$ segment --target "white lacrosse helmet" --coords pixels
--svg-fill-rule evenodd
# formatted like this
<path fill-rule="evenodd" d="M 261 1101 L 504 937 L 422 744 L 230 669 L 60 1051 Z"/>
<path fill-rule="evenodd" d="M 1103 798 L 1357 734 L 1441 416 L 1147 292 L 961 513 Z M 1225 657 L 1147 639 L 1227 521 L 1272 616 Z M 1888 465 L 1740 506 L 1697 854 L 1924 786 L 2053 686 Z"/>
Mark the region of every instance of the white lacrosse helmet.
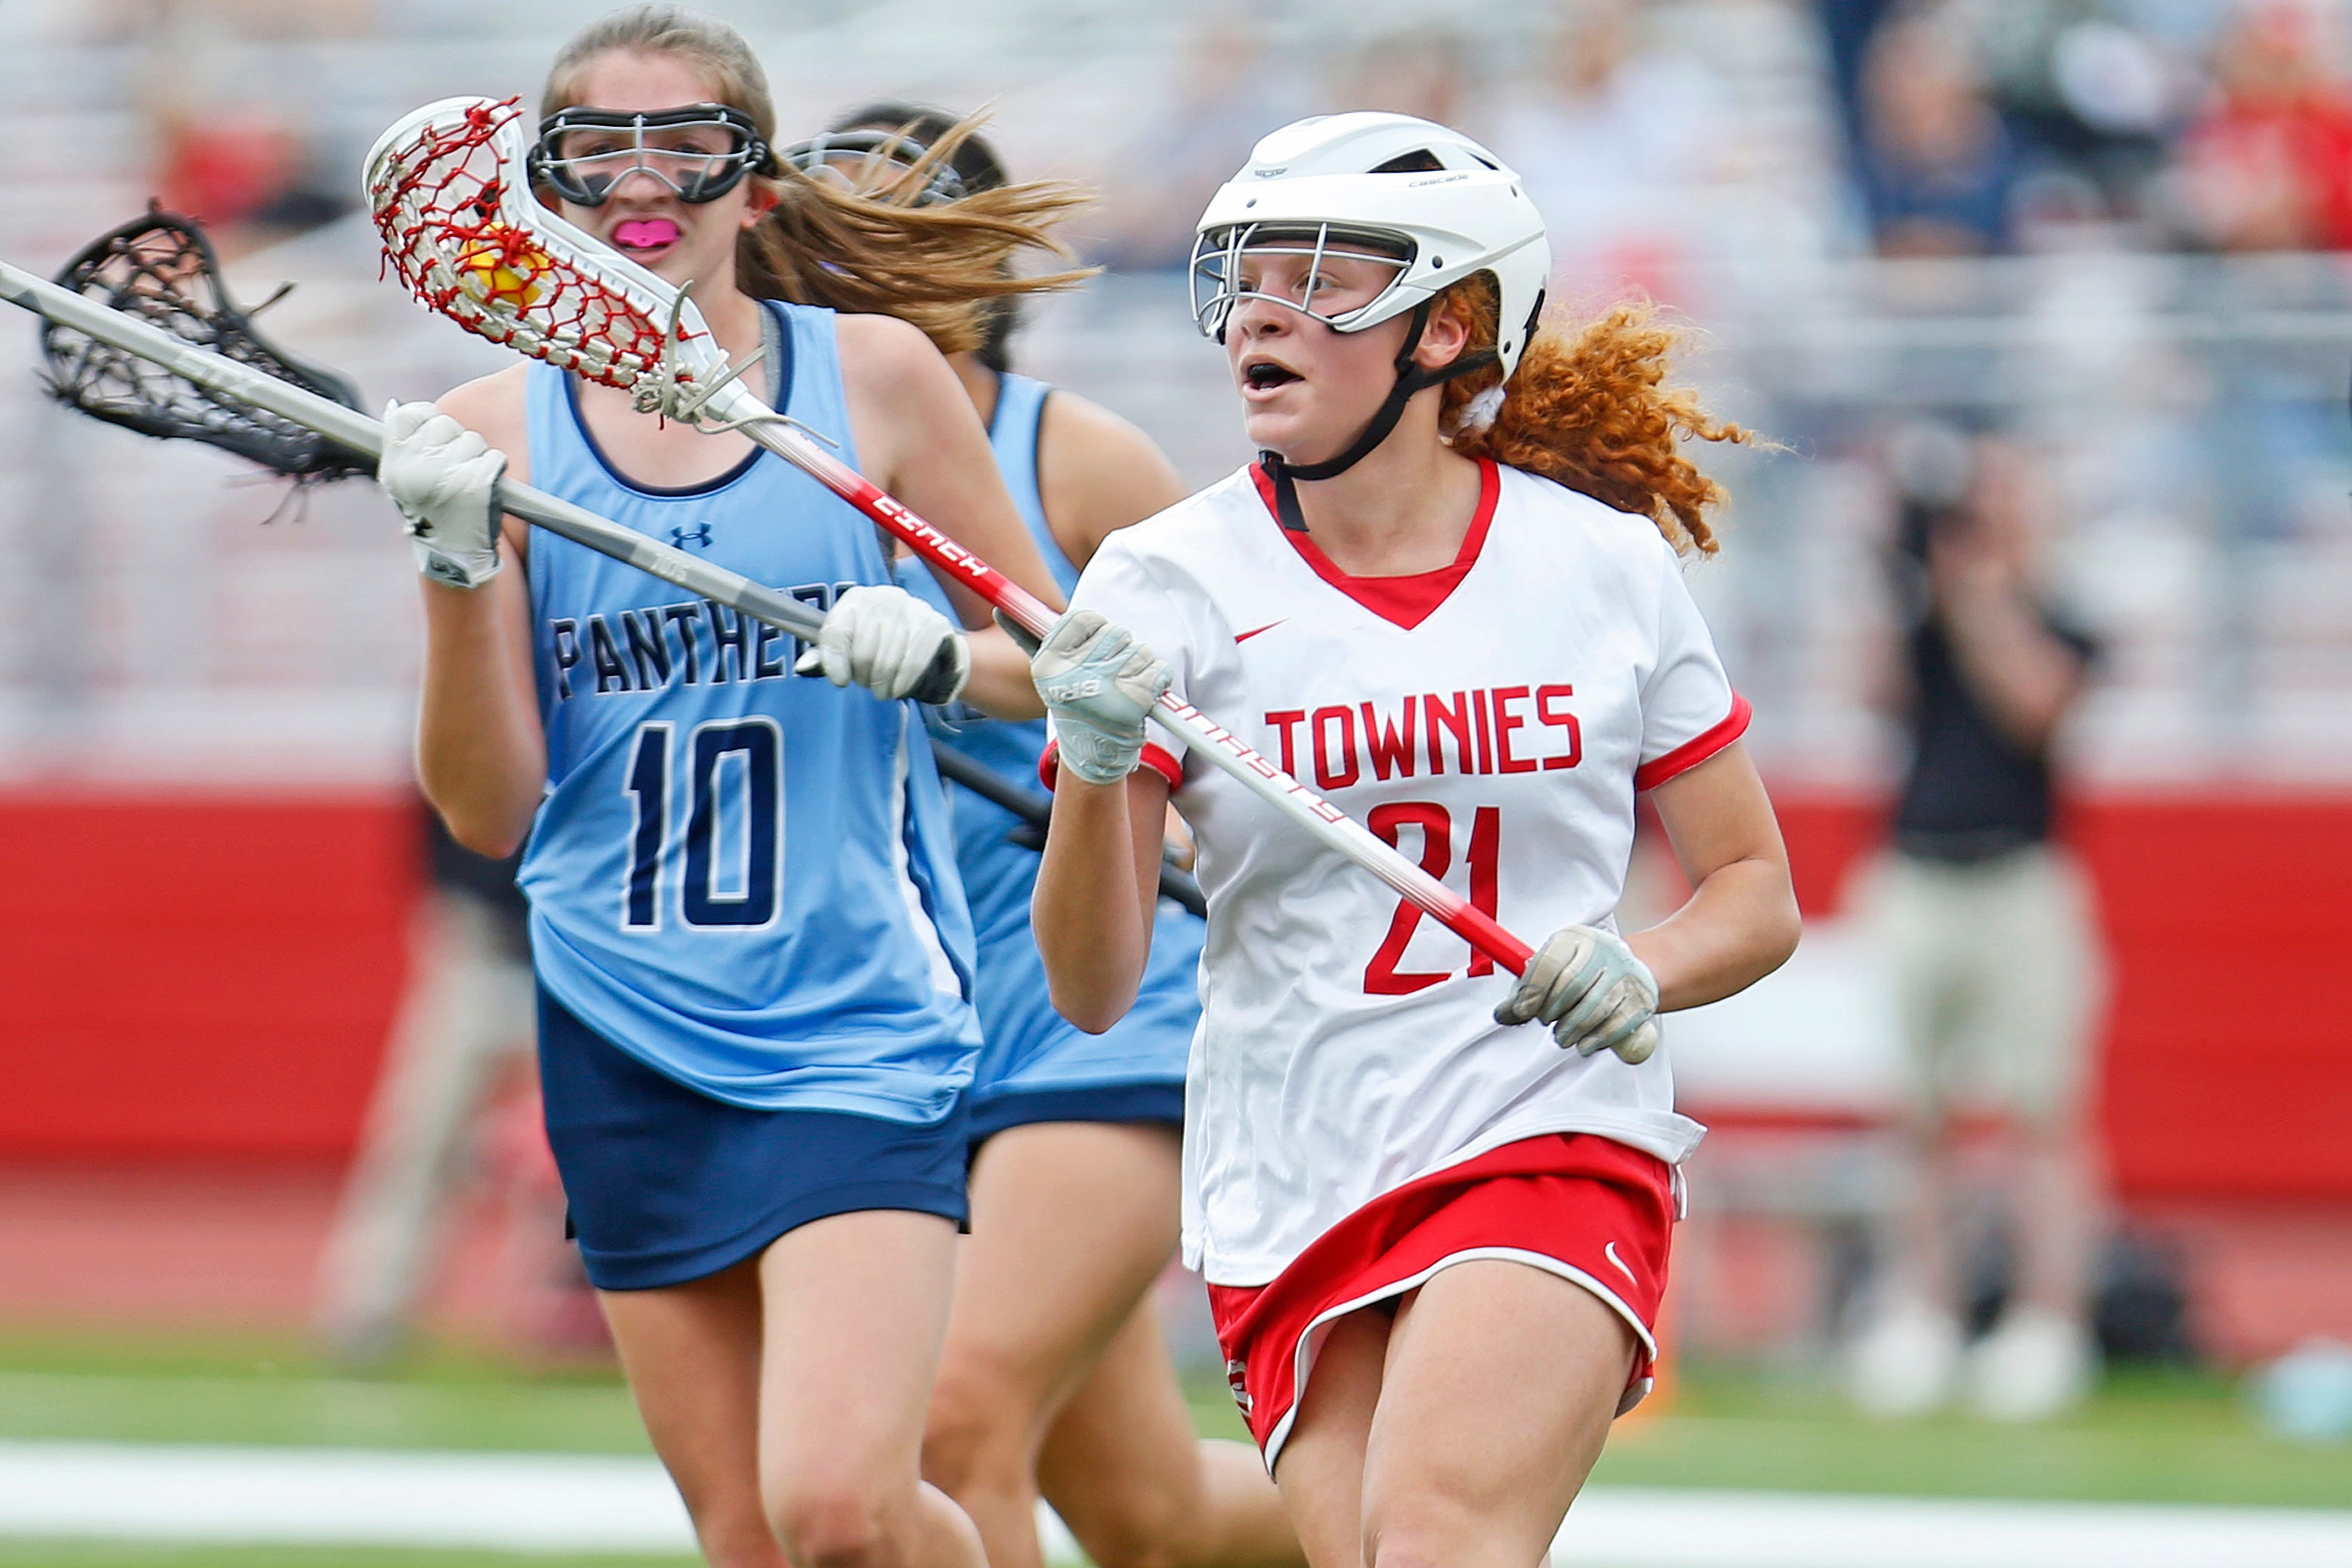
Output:
<path fill-rule="evenodd" d="M 1234 303 L 1246 297 L 1272 298 L 1345 332 L 1363 330 L 1426 304 L 1451 284 L 1489 269 L 1501 285 L 1496 358 L 1507 381 L 1532 332 L 1551 267 L 1545 226 L 1517 175 L 1482 145 L 1446 127 L 1402 114 L 1360 111 L 1302 119 L 1259 141 L 1244 168 L 1215 194 L 1198 224 L 1191 272 L 1192 313 L 1204 335 L 1220 338 Z M 1368 245 L 1393 255 L 1397 275 L 1370 302 L 1333 316 L 1315 312 L 1311 287 L 1304 300 L 1254 294 L 1240 286 L 1243 252 L 1274 249 L 1315 253 L 1333 242 Z"/>

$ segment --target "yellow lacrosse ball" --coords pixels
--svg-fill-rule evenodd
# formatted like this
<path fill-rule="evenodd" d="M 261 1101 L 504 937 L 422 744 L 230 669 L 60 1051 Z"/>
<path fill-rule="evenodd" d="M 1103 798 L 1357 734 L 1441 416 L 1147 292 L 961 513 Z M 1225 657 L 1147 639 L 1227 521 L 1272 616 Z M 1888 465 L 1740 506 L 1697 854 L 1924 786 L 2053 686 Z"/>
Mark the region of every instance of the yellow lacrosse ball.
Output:
<path fill-rule="evenodd" d="M 505 225 L 491 224 L 468 239 L 455 261 L 461 286 L 469 296 L 492 308 L 515 311 L 539 301 L 544 292 L 538 279 L 553 266 L 551 259 Z"/>

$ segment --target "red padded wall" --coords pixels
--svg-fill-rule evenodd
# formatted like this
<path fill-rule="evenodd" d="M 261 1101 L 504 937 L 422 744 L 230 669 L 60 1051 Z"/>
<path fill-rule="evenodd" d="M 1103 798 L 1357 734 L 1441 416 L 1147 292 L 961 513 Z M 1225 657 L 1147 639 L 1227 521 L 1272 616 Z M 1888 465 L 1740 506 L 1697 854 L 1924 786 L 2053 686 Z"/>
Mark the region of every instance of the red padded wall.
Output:
<path fill-rule="evenodd" d="M 2108 938 L 2114 984 L 2103 1061 L 2101 1108 L 2116 1186 L 2127 1197 L 2352 1200 L 2352 798 L 2327 795 L 2117 795 L 2083 803 L 2071 816 L 2067 835 L 2094 873 Z M 1810 914 L 1830 910 L 1853 864 L 1876 842 L 1880 814 L 1867 802 L 1785 795 L 1777 798 L 1801 901 Z"/>
<path fill-rule="evenodd" d="M 20 792 L 0 798 L 0 1155 L 335 1157 L 350 1149 L 404 973 L 407 916 L 417 889 L 415 819 L 401 797 L 76 796 Z M 2102 1103 L 2118 1184 L 2126 1196 L 2352 1200 L 2352 797 L 2121 795 L 2084 804 L 2070 829 L 2098 879 L 2116 969 Z M 1779 802 L 1801 903 L 1815 914 L 1832 909 L 1843 878 L 1875 840 L 1879 816 L 1867 802 L 1784 794 Z"/>
<path fill-rule="evenodd" d="M 417 879 L 416 817 L 403 799 L 16 794 L 0 794 L 0 1155 L 336 1157 L 354 1142 L 404 975 L 407 918 Z"/>

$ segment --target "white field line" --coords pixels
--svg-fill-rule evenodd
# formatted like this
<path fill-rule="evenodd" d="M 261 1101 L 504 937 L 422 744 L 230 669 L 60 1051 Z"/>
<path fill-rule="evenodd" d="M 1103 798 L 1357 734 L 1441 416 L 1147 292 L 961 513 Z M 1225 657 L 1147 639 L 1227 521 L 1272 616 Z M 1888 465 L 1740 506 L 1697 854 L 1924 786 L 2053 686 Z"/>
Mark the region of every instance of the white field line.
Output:
<path fill-rule="evenodd" d="M 635 1458 L 353 1449 L 58 1442 L 0 1442 L 0 1532 L 19 1536 L 95 1537 L 154 1541 L 331 1543 L 559 1552 L 690 1552 L 694 1546 L 686 1511 L 666 1473 L 652 1460 Z"/>
<path fill-rule="evenodd" d="M 575 1553 L 693 1552 L 694 1541 L 686 1510 L 666 1472 L 651 1458 L 574 1455 L 0 1440 L 0 1536 L 219 1542 L 391 1545 Z M 1059 1519 L 1041 1505 L 1039 1525 L 1049 1559 L 1078 1562 L 1076 1545 Z"/>
<path fill-rule="evenodd" d="M 1553 1548 L 1551 1563 L 1638 1568 L 2344 1568 L 2352 1563 L 2352 1510 L 1913 1498 L 1695 1489 L 1594 1488 L 1579 1499 Z"/>
<path fill-rule="evenodd" d="M 685 1512 L 663 1471 L 650 1459 L 583 1456 L 56 1442 L 0 1442 L 0 1536 L 441 1547 L 563 1552 L 692 1551 Z M 1895 1498 L 1600 1487 L 1580 1498 L 1552 1552 L 1554 1564 L 1614 1568 L 2338 1568 L 2352 1562 L 2352 1510 L 2335 1510 Z M 1058 1521 L 1041 1510 L 1050 1556 L 1069 1562 L 1073 1546 Z"/>

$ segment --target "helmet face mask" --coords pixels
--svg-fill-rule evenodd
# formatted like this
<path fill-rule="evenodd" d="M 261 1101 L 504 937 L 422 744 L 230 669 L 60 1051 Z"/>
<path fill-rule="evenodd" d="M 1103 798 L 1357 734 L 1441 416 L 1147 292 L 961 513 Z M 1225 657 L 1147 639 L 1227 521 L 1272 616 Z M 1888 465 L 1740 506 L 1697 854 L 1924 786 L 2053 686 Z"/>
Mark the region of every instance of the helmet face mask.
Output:
<path fill-rule="evenodd" d="M 1410 236 L 1321 223 L 1313 225 L 1240 224 L 1202 231 L 1196 237 L 1190 272 L 1192 310 L 1202 334 L 1222 341 L 1233 310 L 1244 300 L 1258 299 L 1280 305 L 1340 331 L 1359 331 L 1399 314 L 1414 301 L 1400 295 L 1397 285 L 1412 271 L 1416 248 Z"/>
<path fill-rule="evenodd" d="M 545 118 L 527 163 L 531 179 L 573 205 L 593 208 L 605 205 L 621 181 L 636 173 L 646 174 L 687 205 L 714 202 L 735 188 L 748 174 L 773 169 L 770 150 L 747 114 L 726 105 L 705 103 L 651 112 L 612 111 L 583 107 L 567 108 Z"/>
<path fill-rule="evenodd" d="M 1301 120 L 1262 139 L 1241 171 L 1214 195 L 1196 227 L 1192 281 L 1193 316 L 1206 336 L 1220 333 L 1235 300 L 1251 291 L 1240 288 L 1241 258 L 1278 236 L 1287 244 L 1341 246 L 1352 238 L 1399 258 L 1397 276 L 1377 299 L 1346 310 L 1307 310 L 1340 331 L 1360 331 L 1426 304 L 1454 284 L 1480 271 L 1491 271 L 1500 289 L 1496 355 L 1507 381 L 1528 344 L 1551 267 L 1544 224 L 1516 174 L 1480 144 L 1440 124 L 1396 113 L 1352 112 Z"/>

